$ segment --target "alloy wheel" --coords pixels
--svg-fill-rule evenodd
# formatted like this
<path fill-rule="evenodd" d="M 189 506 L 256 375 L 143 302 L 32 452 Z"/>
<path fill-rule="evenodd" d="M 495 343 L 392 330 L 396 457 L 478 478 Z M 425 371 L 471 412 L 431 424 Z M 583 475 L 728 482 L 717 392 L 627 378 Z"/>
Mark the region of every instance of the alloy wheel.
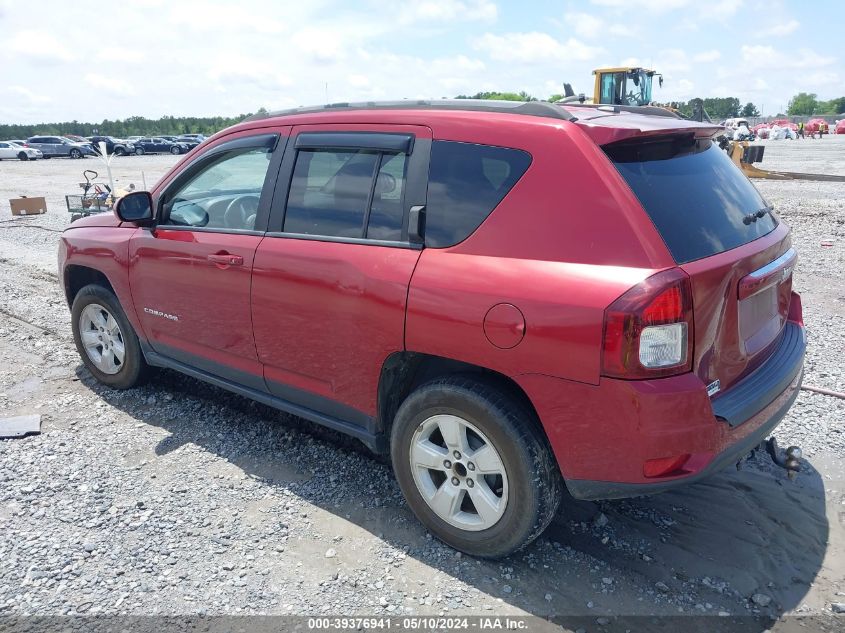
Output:
<path fill-rule="evenodd" d="M 463 418 L 453 415 L 442 414 L 430 417 L 420 424 L 413 436 L 410 454 L 410 465 L 418 491 L 429 506 L 441 519 L 458 528 L 471 531 L 478 531 L 490 528 L 500 520 L 508 504 L 508 479 L 502 459 L 490 440 L 475 426 Z"/>
<path fill-rule="evenodd" d="M 78 326 L 82 345 L 89 359 L 103 373 L 111 375 L 118 373 L 124 365 L 125 351 L 124 338 L 117 321 L 108 309 L 97 303 L 93 303 L 86 306 L 80 314 Z"/>

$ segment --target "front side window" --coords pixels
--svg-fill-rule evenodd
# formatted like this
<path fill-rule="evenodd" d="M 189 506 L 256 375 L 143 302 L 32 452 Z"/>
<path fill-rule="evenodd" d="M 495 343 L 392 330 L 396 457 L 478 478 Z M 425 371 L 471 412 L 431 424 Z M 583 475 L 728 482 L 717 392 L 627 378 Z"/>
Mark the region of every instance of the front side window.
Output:
<path fill-rule="evenodd" d="M 215 156 L 187 181 L 183 183 L 172 193 L 167 193 L 165 203 L 166 225 L 187 226 L 237 230 L 254 230 L 260 197 L 270 162 L 271 152 L 266 148 L 252 148 L 223 152 Z"/>
<path fill-rule="evenodd" d="M 427 246 L 436 247 L 452 246 L 462 241 L 475 231 L 507 194 L 526 171 L 531 161 L 530 155 L 522 150 L 450 141 L 435 141 L 432 146 L 430 171 L 426 209 L 425 242 Z"/>
<path fill-rule="evenodd" d="M 284 220 L 284 232 L 320 236 L 358 238 L 397 241 L 402 238 L 403 196 L 408 155 L 374 150 L 300 150 L 297 155 Z"/>

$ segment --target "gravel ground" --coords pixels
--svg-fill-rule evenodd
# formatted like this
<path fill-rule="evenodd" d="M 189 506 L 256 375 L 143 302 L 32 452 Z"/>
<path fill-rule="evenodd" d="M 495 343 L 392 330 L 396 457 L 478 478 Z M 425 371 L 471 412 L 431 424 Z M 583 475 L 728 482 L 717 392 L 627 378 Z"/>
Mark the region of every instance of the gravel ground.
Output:
<path fill-rule="evenodd" d="M 99 386 L 81 366 L 71 340 L 68 312 L 54 271 L 58 233 L 68 222 L 63 195 L 75 192 L 82 167 L 100 169 L 100 161 L 0 162 L 0 415 L 41 413 L 43 435 L 0 443 L 0 614 L 530 614 L 555 617 L 567 629 L 602 630 L 609 619 L 660 614 L 762 615 L 807 614 L 829 617 L 845 591 L 845 401 L 804 391 L 777 433 L 783 444 L 796 443 L 805 449 L 804 473 L 793 483 L 759 455 L 738 472 L 729 471 L 682 490 L 648 498 L 601 503 L 567 502 L 546 534 L 526 550 L 504 561 L 480 561 L 462 555 L 436 541 L 418 524 L 405 505 L 388 467 L 345 438 L 172 372 L 161 372 L 147 387 L 117 393 Z M 761 181 L 757 185 L 791 227 L 800 258 L 794 284 L 802 294 L 810 339 L 805 383 L 845 392 L 842 360 L 845 337 L 845 183 Z M 812 142 L 769 142 L 764 167 L 845 174 L 845 137 Z M 113 164 L 118 185 L 152 183 L 179 159 L 167 155 L 119 158 Z M 49 213 L 12 221 L 5 200 L 20 194 L 47 196 Z M 755 630 L 789 630 L 790 621 L 781 619 Z"/>

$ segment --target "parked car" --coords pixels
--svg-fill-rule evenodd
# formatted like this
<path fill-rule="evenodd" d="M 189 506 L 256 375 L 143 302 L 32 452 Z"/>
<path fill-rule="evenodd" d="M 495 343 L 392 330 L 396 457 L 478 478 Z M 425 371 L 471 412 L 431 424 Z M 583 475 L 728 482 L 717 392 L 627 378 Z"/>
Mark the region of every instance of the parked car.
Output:
<path fill-rule="evenodd" d="M 845 119 L 843 119 L 836 122 L 834 133 L 838 135 L 841 134 L 845 134 Z"/>
<path fill-rule="evenodd" d="M 186 145 L 190 151 L 202 143 L 202 141 L 193 137 L 179 136 L 174 141 Z"/>
<path fill-rule="evenodd" d="M 208 137 L 202 134 L 184 134 L 179 137 L 182 138 L 190 138 L 195 140 L 199 143 L 201 143 L 208 138 Z"/>
<path fill-rule="evenodd" d="M 151 138 L 147 137 L 138 140 L 134 142 L 135 148 L 135 153 L 139 155 L 146 153 L 164 153 L 179 154 L 186 153 L 188 149 L 187 145 L 180 143 L 175 143 L 160 137 Z"/>
<path fill-rule="evenodd" d="M 90 155 L 95 155 L 93 148 L 88 142 L 82 143 L 75 142 L 65 137 L 51 136 L 32 136 L 27 141 L 28 146 L 38 149 L 42 152 L 44 158 L 58 157 L 83 158 Z"/>
<path fill-rule="evenodd" d="M 21 145 L 14 141 L 4 141 L 0 143 L 0 160 L 5 159 L 17 159 L 22 161 L 31 160 L 36 160 L 43 157 L 42 151 L 33 148 Z"/>
<path fill-rule="evenodd" d="M 115 154 L 119 156 L 123 156 L 136 153 L 134 144 L 128 141 L 108 136 L 92 136 L 87 139 L 93 147 L 96 153 L 100 154 L 99 143 L 102 142 L 106 144 L 106 154 Z"/>
<path fill-rule="evenodd" d="M 64 135 L 64 137 L 73 142 L 82 143 L 87 143 L 88 141 L 86 138 L 78 135 L 68 134 Z"/>
<path fill-rule="evenodd" d="M 722 125 L 733 130 L 737 130 L 740 126 L 748 127 L 750 128 L 748 121 L 744 118 L 728 118 Z"/>
<path fill-rule="evenodd" d="M 607 499 L 654 493 L 702 479 L 736 463 L 768 437 L 799 394 L 805 345 L 800 296 L 791 289 L 796 256 L 789 229 L 712 138 L 721 128 L 640 109 L 459 101 L 378 103 L 292 110 L 249 119 L 216 135 L 162 178 L 152 192 L 133 192 L 119 199 L 114 214 L 80 219 L 61 235 L 58 270 L 71 308 L 73 336 L 82 361 L 97 380 L 120 390 L 139 384 L 153 367 L 167 367 L 351 435 L 377 453 L 388 454 L 410 508 L 432 533 L 459 550 L 483 557 L 505 556 L 537 537 L 555 515 L 565 486 L 576 499 Z"/>

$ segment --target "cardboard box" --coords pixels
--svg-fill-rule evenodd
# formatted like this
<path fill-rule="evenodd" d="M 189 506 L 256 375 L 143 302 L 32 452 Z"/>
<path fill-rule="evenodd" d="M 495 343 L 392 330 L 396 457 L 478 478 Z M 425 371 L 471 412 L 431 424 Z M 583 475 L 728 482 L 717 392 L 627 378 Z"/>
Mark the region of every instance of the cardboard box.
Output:
<path fill-rule="evenodd" d="M 47 209 L 46 201 L 44 197 L 29 197 L 23 196 L 20 198 L 9 200 L 11 208 L 12 215 L 27 215 L 42 214 L 46 213 Z"/>

